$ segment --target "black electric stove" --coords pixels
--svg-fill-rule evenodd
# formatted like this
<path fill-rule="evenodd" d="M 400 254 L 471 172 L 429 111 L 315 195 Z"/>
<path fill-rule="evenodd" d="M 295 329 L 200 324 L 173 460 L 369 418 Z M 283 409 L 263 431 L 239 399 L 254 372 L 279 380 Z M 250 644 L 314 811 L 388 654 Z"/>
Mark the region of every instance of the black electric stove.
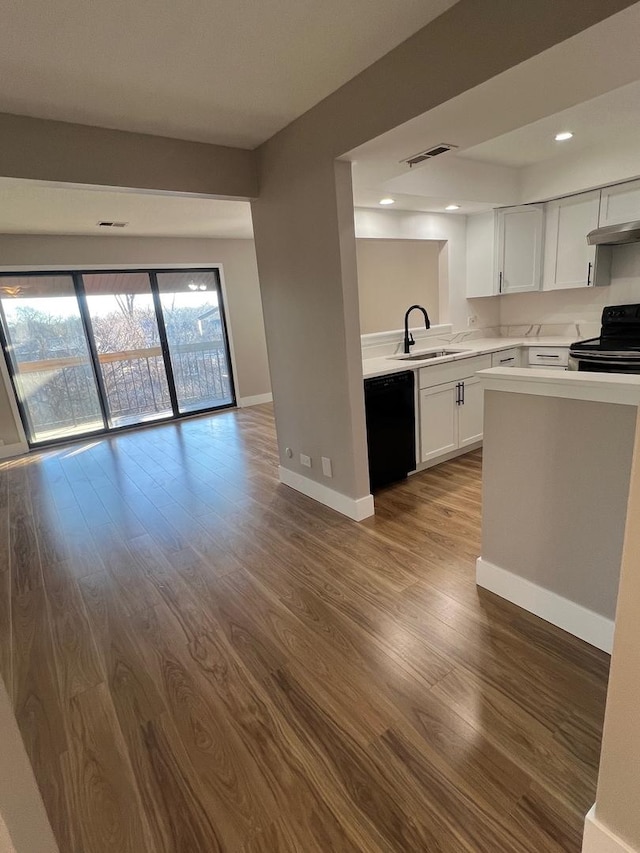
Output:
<path fill-rule="evenodd" d="M 574 343 L 570 346 L 569 369 L 583 371 L 595 372 L 640 373 L 640 303 L 630 305 L 608 306 L 603 309 L 600 337 Z"/>

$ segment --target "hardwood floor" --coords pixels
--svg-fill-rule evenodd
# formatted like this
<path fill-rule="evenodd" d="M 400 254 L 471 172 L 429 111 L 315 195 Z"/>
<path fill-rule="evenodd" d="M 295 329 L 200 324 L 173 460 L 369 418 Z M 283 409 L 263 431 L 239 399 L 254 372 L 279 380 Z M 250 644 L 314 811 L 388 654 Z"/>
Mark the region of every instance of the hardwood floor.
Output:
<path fill-rule="evenodd" d="M 486 851 L 490 853 L 580 851 L 583 816 L 593 803 L 607 678 L 608 656 L 474 586 L 474 561 L 479 552 L 481 455 L 474 451 L 379 493 L 376 517 L 357 525 L 277 483 L 272 408 L 260 406 L 73 445 L 0 464 L 0 670 L 13 701 L 16 715 L 62 853 L 149 853 L 387 851 Z"/>

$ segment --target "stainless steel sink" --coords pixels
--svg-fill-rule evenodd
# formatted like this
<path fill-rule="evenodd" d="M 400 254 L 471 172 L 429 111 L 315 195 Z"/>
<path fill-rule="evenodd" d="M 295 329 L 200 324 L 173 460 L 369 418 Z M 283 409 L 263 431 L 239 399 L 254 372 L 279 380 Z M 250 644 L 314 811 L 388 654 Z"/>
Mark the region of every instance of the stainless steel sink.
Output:
<path fill-rule="evenodd" d="M 406 361 L 413 361 L 426 360 L 445 357 L 446 356 L 471 352 L 471 350 L 465 349 L 437 349 L 393 357 L 397 360 Z"/>

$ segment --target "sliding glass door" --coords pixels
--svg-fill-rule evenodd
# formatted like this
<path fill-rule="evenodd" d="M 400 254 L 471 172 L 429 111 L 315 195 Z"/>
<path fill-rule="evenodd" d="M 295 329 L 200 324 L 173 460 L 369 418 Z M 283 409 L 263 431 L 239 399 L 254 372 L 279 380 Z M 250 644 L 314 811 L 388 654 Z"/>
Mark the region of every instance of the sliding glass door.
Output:
<path fill-rule="evenodd" d="M 82 275 L 88 311 L 104 390 L 109 426 L 118 427 L 172 416 L 173 412 L 164 358 L 161 347 L 159 327 L 148 273 L 94 273 Z"/>
<path fill-rule="evenodd" d="M 222 405 L 230 405 L 233 401 L 230 364 L 218 279 L 215 271 L 189 272 L 166 272 L 157 274 L 158 289 L 175 383 L 178 408 L 182 414 Z"/>
<path fill-rule="evenodd" d="M 96 272 L 0 276 L 0 329 L 4 349 L 29 443 L 38 444 L 236 405 L 218 270 Z"/>
<path fill-rule="evenodd" d="M 5 346 L 26 433 L 30 443 L 44 442 L 105 429 L 95 375 L 72 277 L 68 275 L 0 277 L 0 310 L 5 339 Z"/>

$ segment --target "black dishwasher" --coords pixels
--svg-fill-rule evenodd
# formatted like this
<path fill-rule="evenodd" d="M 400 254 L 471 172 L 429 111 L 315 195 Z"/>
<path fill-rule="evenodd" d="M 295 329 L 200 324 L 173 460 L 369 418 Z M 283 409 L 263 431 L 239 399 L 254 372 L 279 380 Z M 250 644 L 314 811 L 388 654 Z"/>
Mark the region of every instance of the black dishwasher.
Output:
<path fill-rule="evenodd" d="M 414 372 L 408 371 L 364 380 L 370 483 L 372 490 L 406 477 L 408 473 L 416 468 L 415 443 L 415 417 Z"/>

